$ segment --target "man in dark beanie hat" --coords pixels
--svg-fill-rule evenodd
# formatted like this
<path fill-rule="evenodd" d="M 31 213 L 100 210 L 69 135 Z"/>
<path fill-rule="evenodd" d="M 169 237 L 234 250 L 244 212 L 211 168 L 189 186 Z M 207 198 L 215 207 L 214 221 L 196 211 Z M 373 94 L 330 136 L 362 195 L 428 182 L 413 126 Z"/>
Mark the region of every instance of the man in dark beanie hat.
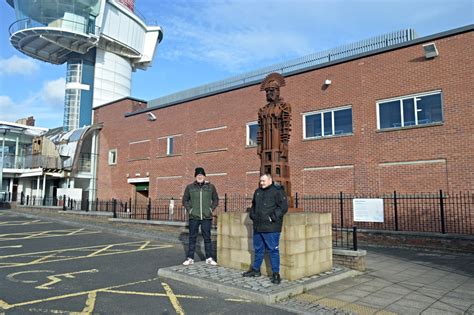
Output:
<path fill-rule="evenodd" d="M 212 217 L 215 216 L 215 210 L 218 205 L 219 199 L 215 186 L 208 181 L 205 180 L 206 176 L 205 170 L 201 167 L 197 167 L 195 170 L 195 181 L 187 186 L 184 193 L 182 203 L 189 215 L 189 246 L 186 260 L 183 263 L 183 265 L 190 265 L 194 263 L 194 258 L 197 236 L 200 225 L 201 227 L 201 233 L 204 239 L 206 259 L 206 264 L 217 265 L 216 261 L 212 258 L 211 233 Z"/>
<path fill-rule="evenodd" d="M 204 176 L 206 176 L 205 170 L 201 167 L 199 167 L 195 169 L 195 172 L 194 177 L 195 177 L 200 174 Z"/>

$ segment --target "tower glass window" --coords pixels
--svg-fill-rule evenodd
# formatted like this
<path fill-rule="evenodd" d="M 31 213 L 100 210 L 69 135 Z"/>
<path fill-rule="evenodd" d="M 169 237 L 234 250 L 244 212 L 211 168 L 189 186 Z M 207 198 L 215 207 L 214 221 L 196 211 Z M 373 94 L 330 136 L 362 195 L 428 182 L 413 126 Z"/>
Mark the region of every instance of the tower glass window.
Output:
<path fill-rule="evenodd" d="M 74 82 L 81 83 L 82 71 L 82 60 L 72 60 L 68 63 L 67 67 L 66 80 L 67 83 Z"/>
<path fill-rule="evenodd" d="M 66 89 L 65 98 L 65 108 L 63 125 L 65 130 L 70 130 L 78 128 L 80 104 L 80 100 L 81 90 L 79 89 Z"/>
<path fill-rule="evenodd" d="M 95 19 L 99 13 L 100 5 L 100 0 L 83 0 L 79 1 L 61 0 L 52 1 L 50 0 L 14 0 L 15 11 L 17 20 L 25 20 L 24 28 L 35 26 L 46 26 L 65 29 L 77 32 L 86 33 L 95 33 Z"/>

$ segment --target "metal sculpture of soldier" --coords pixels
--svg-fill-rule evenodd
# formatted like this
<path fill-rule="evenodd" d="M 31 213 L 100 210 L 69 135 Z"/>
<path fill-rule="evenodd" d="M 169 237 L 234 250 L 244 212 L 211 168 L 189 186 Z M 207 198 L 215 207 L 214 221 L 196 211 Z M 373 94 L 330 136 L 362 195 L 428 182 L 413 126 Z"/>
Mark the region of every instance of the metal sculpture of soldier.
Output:
<path fill-rule="evenodd" d="M 285 80 L 283 76 L 277 73 L 272 73 L 265 78 L 261 85 L 261 91 L 266 91 L 266 96 L 267 104 L 258 110 L 258 124 L 259 126 L 257 136 L 258 154 L 261 160 L 260 174 L 271 174 L 275 182 L 283 186 L 287 196 L 291 197 L 291 186 L 288 159 L 288 146 L 291 128 L 291 106 L 280 97 L 280 87 L 285 86 Z"/>

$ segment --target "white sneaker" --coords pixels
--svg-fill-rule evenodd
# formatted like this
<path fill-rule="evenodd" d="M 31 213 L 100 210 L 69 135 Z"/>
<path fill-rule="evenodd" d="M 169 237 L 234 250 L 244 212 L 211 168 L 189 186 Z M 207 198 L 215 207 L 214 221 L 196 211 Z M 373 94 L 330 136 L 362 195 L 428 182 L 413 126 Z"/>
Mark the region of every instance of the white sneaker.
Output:
<path fill-rule="evenodd" d="M 194 259 L 188 258 L 182 263 L 182 264 L 186 266 L 194 264 Z"/>
<path fill-rule="evenodd" d="M 217 262 L 213 260 L 213 258 L 211 257 L 206 259 L 206 264 L 211 264 L 209 265 L 216 266 L 217 264 Z"/>

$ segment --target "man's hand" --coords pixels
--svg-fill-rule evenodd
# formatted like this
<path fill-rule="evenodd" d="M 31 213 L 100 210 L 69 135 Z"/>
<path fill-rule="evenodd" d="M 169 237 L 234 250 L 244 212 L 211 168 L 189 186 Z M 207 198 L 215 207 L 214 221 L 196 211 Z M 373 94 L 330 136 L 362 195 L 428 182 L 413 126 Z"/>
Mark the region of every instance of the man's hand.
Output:
<path fill-rule="evenodd" d="M 218 210 L 214 209 L 212 211 L 212 217 L 217 217 L 217 211 Z"/>

